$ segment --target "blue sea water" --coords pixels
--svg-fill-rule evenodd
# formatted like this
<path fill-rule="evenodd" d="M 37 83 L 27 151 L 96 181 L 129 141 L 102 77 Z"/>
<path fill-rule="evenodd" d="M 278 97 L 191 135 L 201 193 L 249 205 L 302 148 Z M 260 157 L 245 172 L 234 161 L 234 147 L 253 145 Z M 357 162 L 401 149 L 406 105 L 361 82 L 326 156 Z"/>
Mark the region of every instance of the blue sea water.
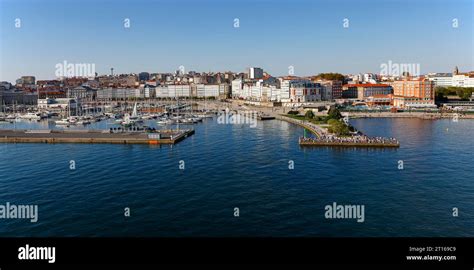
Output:
<path fill-rule="evenodd" d="M 298 146 L 298 137 L 303 135 L 303 128 L 279 120 L 259 122 L 255 129 L 245 125 L 224 125 L 210 119 L 195 126 L 196 134 L 173 146 L 86 144 L 0 144 L 0 204 L 37 204 L 39 208 L 39 220 L 35 224 L 27 220 L 0 219 L 0 236 L 164 236 L 177 237 L 200 236 L 268 236 L 272 237 L 321 236 L 470 236 L 474 236 L 474 120 L 462 120 L 380 119 L 351 119 L 352 124 L 368 135 L 396 137 L 401 143 L 400 149 L 302 148 Z M 365 221 L 360 223 L 353 219 L 326 219 L 324 207 L 335 202 L 342 204 L 356 204 L 365 206 Z M 43 123 L 16 123 L 16 128 L 49 128 L 53 124 Z M 123 216 L 125 207 L 130 207 L 130 217 Z M 453 207 L 459 208 L 459 217 L 453 217 Z M 71 159 L 76 162 L 76 170 L 69 169 Z M 240 217 L 234 217 L 234 207 L 239 207 Z M 105 123 L 96 123 L 96 128 L 105 128 Z M 184 161 L 185 170 L 179 170 L 180 161 Z M 289 169 L 289 161 L 294 161 L 294 170 Z M 399 161 L 403 161 L 403 170 L 398 169 Z M 13 128 L 7 124 L 0 128 Z"/>

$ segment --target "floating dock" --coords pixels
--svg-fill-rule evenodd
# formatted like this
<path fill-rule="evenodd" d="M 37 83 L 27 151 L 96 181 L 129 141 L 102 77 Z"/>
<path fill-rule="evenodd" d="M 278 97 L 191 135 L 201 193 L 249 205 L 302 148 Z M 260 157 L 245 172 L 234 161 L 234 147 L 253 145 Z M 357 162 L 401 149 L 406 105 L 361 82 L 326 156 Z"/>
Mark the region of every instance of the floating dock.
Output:
<path fill-rule="evenodd" d="M 186 130 L 158 130 L 155 132 L 121 132 L 113 133 L 107 130 L 106 131 L 98 130 L 69 130 L 65 131 L 61 130 L 0 130 L 0 143 L 99 143 L 122 144 L 174 144 L 189 136 L 194 134 L 194 129 L 188 129 Z"/>

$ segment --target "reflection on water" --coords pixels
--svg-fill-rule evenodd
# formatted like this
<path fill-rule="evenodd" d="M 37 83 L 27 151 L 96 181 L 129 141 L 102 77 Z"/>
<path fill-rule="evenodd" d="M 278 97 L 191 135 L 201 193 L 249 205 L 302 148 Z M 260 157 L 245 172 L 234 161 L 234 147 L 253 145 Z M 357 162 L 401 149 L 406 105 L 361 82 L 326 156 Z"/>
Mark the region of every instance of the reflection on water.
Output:
<path fill-rule="evenodd" d="M 278 120 L 259 122 L 255 129 L 245 125 L 222 125 L 209 118 L 204 123 L 194 125 L 196 134 L 173 146 L 85 144 L 0 144 L 0 203 L 11 202 L 39 205 L 39 222 L 34 224 L 20 220 L 0 220 L 0 234 L 11 236 L 304 236 L 473 236 L 474 218 L 474 189 L 472 160 L 474 121 L 462 120 L 456 123 L 448 120 L 390 119 L 362 119 L 350 120 L 354 126 L 370 136 L 396 137 L 401 143 L 400 149 L 358 148 L 299 148 L 298 137 L 303 135 L 303 128 Z M 353 220 L 328 220 L 324 218 L 324 206 L 333 202 L 365 205 L 365 222 L 359 224 Z M 52 122 L 15 123 L 17 128 L 56 128 Z M 95 129 L 106 129 L 108 122 L 98 122 L 89 126 Z M 123 218 L 123 207 L 131 207 L 132 218 Z M 460 208 L 460 216 L 455 219 L 452 215 L 452 207 Z M 241 216 L 237 219 L 233 217 L 233 207 L 239 207 Z M 69 160 L 76 160 L 76 170 L 69 170 Z M 397 169 L 399 160 L 404 161 L 404 170 Z M 185 161 L 185 170 L 179 170 L 179 161 Z M 295 169 L 289 169 L 289 161 L 293 161 Z M 147 125 L 156 126 L 151 120 Z"/>

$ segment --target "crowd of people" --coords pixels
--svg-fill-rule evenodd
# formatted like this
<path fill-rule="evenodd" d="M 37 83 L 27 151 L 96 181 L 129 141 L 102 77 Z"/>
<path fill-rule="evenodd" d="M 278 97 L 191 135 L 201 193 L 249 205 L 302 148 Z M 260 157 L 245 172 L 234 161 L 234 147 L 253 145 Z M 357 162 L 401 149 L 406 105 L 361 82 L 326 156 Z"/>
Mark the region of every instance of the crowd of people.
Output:
<path fill-rule="evenodd" d="M 340 143 L 344 143 L 377 144 L 399 144 L 398 140 L 394 138 L 374 137 L 369 137 L 365 135 L 357 135 L 345 137 L 340 137 L 333 135 L 324 135 L 324 134 L 317 138 L 309 138 L 301 137 L 299 141 L 307 142 Z"/>

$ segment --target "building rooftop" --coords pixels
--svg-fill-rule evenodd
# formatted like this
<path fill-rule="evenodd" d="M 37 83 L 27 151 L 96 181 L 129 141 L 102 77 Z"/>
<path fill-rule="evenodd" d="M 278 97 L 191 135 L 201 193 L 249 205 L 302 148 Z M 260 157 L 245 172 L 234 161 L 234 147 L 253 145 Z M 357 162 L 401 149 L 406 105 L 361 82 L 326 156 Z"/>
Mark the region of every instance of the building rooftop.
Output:
<path fill-rule="evenodd" d="M 390 87 L 390 85 L 386 84 L 348 84 L 344 85 L 344 87 Z"/>

